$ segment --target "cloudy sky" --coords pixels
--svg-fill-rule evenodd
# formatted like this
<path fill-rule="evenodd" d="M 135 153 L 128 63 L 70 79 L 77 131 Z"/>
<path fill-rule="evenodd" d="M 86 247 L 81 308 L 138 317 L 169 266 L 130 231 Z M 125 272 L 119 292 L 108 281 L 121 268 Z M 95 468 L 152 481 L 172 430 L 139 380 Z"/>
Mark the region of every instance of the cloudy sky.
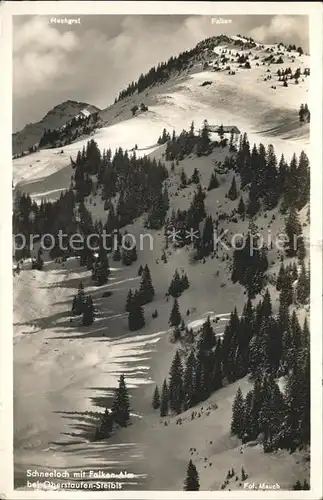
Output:
<path fill-rule="evenodd" d="M 137 79 L 141 72 L 146 72 L 152 66 L 184 50 L 192 48 L 200 41 L 210 36 L 225 33 L 229 35 L 240 34 L 253 37 L 257 41 L 270 43 L 279 42 L 300 44 L 308 51 L 308 19 L 303 16 L 261 16 L 257 15 L 222 17 L 233 21 L 229 24 L 211 24 L 211 17 L 193 16 L 102 16 L 89 15 L 80 17 L 81 24 L 61 25 L 51 23 L 49 16 L 14 16 L 13 27 L 13 125 L 14 131 L 21 129 L 27 123 L 38 121 L 54 106 L 68 99 L 87 102 L 103 108 L 112 103 L 120 90 L 127 86 L 130 81 Z"/>

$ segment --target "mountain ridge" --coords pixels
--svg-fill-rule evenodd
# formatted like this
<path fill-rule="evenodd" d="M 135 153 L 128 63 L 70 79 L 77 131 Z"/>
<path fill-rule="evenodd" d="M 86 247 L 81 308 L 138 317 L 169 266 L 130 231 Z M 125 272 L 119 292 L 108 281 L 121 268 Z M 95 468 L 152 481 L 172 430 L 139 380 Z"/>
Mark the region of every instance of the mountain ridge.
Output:
<path fill-rule="evenodd" d="M 85 102 L 68 99 L 56 105 L 45 114 L 42 119 L 36 122 L 26 124 L 24 128 L 12 134 L 12 154 L 15 155 L 27 150 L 35 145 L 40 139 L 45 130 L 60 128 L 77 115 L 83 110 L 88 110 L 91 114 L 100 111 L 100 108 Z"/>

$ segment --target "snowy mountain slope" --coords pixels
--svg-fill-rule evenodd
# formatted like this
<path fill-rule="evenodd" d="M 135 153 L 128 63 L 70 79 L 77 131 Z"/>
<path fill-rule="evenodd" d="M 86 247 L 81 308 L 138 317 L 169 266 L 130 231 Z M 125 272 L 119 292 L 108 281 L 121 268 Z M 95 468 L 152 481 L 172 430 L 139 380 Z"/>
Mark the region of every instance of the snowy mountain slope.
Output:
<path fill-rule="evenodd" d="M 308 124 L 300 125 L 298 114 L 300 104 L 307 102 L 309 77 L 300 78 L 297 86 L 292 80 L 287 89 L 283 87 L 283 83 L 278 81 L 277 70 L 290 67 L 293 72 L 299 67 L 302 71 L 309 66 L 309 56 L 304 55 L 300 56 L 296 53 L 283 52 L 284 64 L 271 64 L 263 61 L 268 55 L 265 49 L 255 49 L 240 52 L 252 53 L 250 57 L 251 69 L 239 68 L 239 63 L 228 62 L 222 68 L 229 66 L 236 71 L 235 75 L 229 75 L 229 70 L 224 69 L 214 72 L 207 70 L 203 72 L 203 62 L 196 62 L 191 69 L 173 77 L 163 84 L 152 87 L 141 93 L 125 98 L 99 113 L 99 118 L 102 125 L 91 137 L 97 141 L 100 149 L 121 147 L 125 149 L 131 149 L 138 144 L 138 156 L 151 153 L 156 147 L 156 142 L 164 127 L 170 131 L 174 129 L 178 132 L 187 127 L 193 120 L 198 129 L 206 118 L 210 125 L 236 125 L 242 133 L 247 130 L 250 142 L 262 142 L 266 145 L 273 142 L 279 156 L 283 151 L 287 159 L 294 151 L 299 152 L 308 145 L 309 131 Z M 75 155 L 86 143 L 88 139 L 83 139 L 65 147 L 56 149 L 42 150 L 13 161 L 13 184 L 46 177 L 67 166 Z M 132 117 L 131 108 L 143 102 L 148 106 L 148 111 Z M 200 86 L 204 81 L 211 81 L 212 85 Z M 272 80 L 263 81 L 269 75 L 268 70 L 272 76 Z M 239 49 L 232 47 L 232 52 L 240 54 Z M 229 46 L 225 45 L 218 50 L 229 50 Z M 281 51 L 276 47 L 275 53 Z"/>
<path fill-rule="evenodd" d="M 39 122 L 28 124 L 21 130 L 12 135 L 12 154 L 14 155 L 23 151 L 28 151 L 28 149 L 38 143 L 43 133 L 47 129 L 54 129 L 59 128 L 66 124 L 71 119 L 76 116 L 82 111 L 93 113 L 99 111 L 99 108 L 86 103 L 68 100 L 52 108 Z"/>
<path fill-rule="evenodd" d="M 162 229 L 152 232 L 154 240 L 153 251 L 146 247 L 138 253 L 138 261 L 129 268 L 111 263 L 112 273 L 107 284 L 99 288 L 92 285 L 91 273 L 72 259 L 63 264 L 47 261 L 43 272 L 31 270 L 30 261 L 14 279 L 15 389 L 15 468 L 18 485 L 24 484 L 26 470 L 31 462 L 38 468 L 86 469 L 95 467 L 125 469 L 148 476 L 143 483 L 150 489 L 181 489 L 192 446 L 197 450 L 192 457 L 199 471 L 202 489 L 220 489 L 228 469 L 234 466 L 238 473 L 243 465 L 252 481 L 279 482 L 284 489 L 291 488 L 297 479 L 308 478 L 308 466 L 299 455 L 290 456 L 286 453 L 264 454 L 261 446 L 244 447 L 241 454 L 239 441 L 229 435 L 232 404 L 238 384 L 246 392 L 251 386 L 245 378 L 219 391 L 194 409 L 202 416 L 191 420 L 191 410 L 182 414 L 183 425 L 176 424 L 177 417 L 169 417 L 167 426 L 150 407 L 154 384 L 160 385 L 168 373 L 176 346 L 171 344 L 168 320 L 172 303 L 164 297 L 175 269 L 187 269 L 190 286 L 179 299 L 181 313 L 191 310 L 189 317 L 185 317 L 188 326 L 197 329 L 209 315 L 221 319 L 215 326 L 216 335 L 222 334 L 230 312 L 236 307 L 240 314 L 246 298 L 243 288 L 230 280 L 231 260 L 211 259 L 192 265 L 190 249 L 168 250 L 166 265 L 160 259 L 165 243 Z M 305 101 L 308 79 L 284 89 L 274 79 L 264 82 L 267 66 L 255 66 L 251 60 L 252 70 L 238 68 L 236 73 L 204 71 L 201 64 L 161 85 L 120 101 L 99 114 L 104 126 L 90 137 L 96 140 L 100 149 L 132 148 L 137 144 L 136 156 L 150 155 L 164 161 L 165 146 L 157 146 L 157 140 L 164 127 L 170 132 L 188 128 L 192 120 L 199 129 L 205 118 L 213 125 L 237 126 L 252 141 L 274 144 L 277 156 L 284 152 L 286 159 L 306 148 L 309 130 L 307 125 L 299 125 L 298 106 Z M 87 138 L 56 150 L 44 150 L 13 161 L 14 182 L 36 199 L 57 197 L 61 189 L 67 189 L 72 171 L 69 160 L 87 143 Z M 87 412 L 102 412 L 102 405 L 110 405 L 111 389 L 115 387 L 119 373 L 125 373 L 131 392 L 132 425 L 102 444 L 87 442 L 95 426 Z M 195 167 L 200 171 L 202 187 L 207 187 L 214 163 L 223 161 L 228 149 L 216 148 L 209 156 L 200 158 L 192 155 L 179 162 L 167 180 L 171 209 L 187 209 L 194 195 L 195 185 L 179 190 L 181 169 L 191 176 Z M 124 307 L 129 288 L 135 289 L 139 286 L 138 266 L 149 265 L 156 294 L 153 302 L 145 306 L 146 327 L 134 334 L 129 333 Z M 86 292 L 90 292 L 98 312 L 92 327 L 82 327 L 70 321 L 71 302 L 81 278 Z M 239 203 L 226 197 L 233 177 L 231 172 L 219 176 L 220 187 L 207 193 L 206 212 L 216 218 L 219 213 L 230 213 Z M 261 210 L 255 221 L 260 230 L 270 229 L 274 235 L 284 226 L 284 219 L 276 208 L 265 215 Z M 106 221 L 107 215 L 100 193 L 86 198 L 86 205 L 95 220 Z M 237 224 L 231 221 L 223 223 L 230 235 L 246 230 L 249 223 L 247 219 Z M 274 249 L 268 252 L 269 274 L 278 273 L 279 253 Z M 125 228 L 137 237 L 143 230 L 143 216 Z M 149 110 L 132 117 L 131 107 L 144 101 Z M 308 65 L 307 57 L 295 55 L 295 67 Z M 278 310 L 277 291 L 271 286 L 273 309 Z M 301 214 L 305 233 L 308 229 L 306 206 Z M 259 56 L 266 57 L 268 53 L 258 45 L 255 50 Z M 241 489 L 239 482 L 232 481 L 228 489 Z M 103 291 L 112 291 L 112 297 L 103 298 Z M 246 199 L 238 181 L 238 192 Z M 157 308 L 158 318 L 151 318 Z M 200 86 L 205 81 L 211 81 L 210 85 Z M 165 163 L 171 172 L 171 162 Z"/>
<path fill-rule="evenodd" d="M 196 447 L 199 453 L 194 457 L 204 488 L 219 489 L 229 467 L 240 468 L 244 466 L 252 480 L 265 480 L 264 471 L 271 470 L 267 480 L 278 481 L 283 488 L 289 488 L 300 476 L 308 477 L 301 460 L 297 465 L 295 456 L 290 457 L 284 452 L 280 457 L 264 454 L 261 447 L 249 449 L 240 454 L 240 446 L 228 436 L 228 424 L 237 383 L 217 393 L 213 398 L 222 409 L 206 415 L 209 402 L 198 406 L 204 408 L 203 419 L 176 425 L 176 417 L 172 418 L 168 427 L 159 422 L 158 416 L 151 413 L 151 397 L 154 383 L 161 384 L 169 369 L 176 346 L 169 342 L 170 334 L 167 322 L 172 304 L 165 300 L 164 294 L 176 269 L 187 269 L 191 287 L 179 299 L 181 311 L 194 308 L 186 323 L 191 327 L 198 328 L 209 314 L 222 318 L 215 331 L 222 334 L 229 313 L 236 306 L 241 311 L 245 298 L 242 287 L 230 283 L 228 262 L 207 260 L 205 264 L 190 266 L 190 252 L 179 250 L 169 253 L 167 265 L 160 262 L 163 245 L 163 231 L 153 231 L 154 250 L 150 251 L 148 245 L 138 255 L 138 263 L 127 268 L 112 265 L 112 275 L 107 285 L 99 288 L 93 286 L 89 272 L 72 260 L 67 262 L 64 270 L 55 262 L 45 264 L 45 272 L 31 271 L 29 263 L 14 280 L 16 429 L 15 434 L 15 459 L 18 484 L 23 484 L 25 466 L 31 461 L 39 467 L 83 468 L 127 466 L 134 473 L 148 474 L 144 484 L 150 489 L 168 488 L 176 489 L 185 472 L 190 447 Z M 136 416 L 129 430 L 111 437 L 105 449 L 96 443 L 87 443 L 86 435 L 93 428 L 85 412 L 100 412 L 100 397 L 109 397 L 120 372 L 126 373 L 128 386 L 136 388 L 132 398 L 133 413 L 144 416 L 144 423 Z M 157 295 L 153 302 L 145 307 L 146 327 L 134 336 L 129 334 L 124 306 L 129 288 L 135 289 L 139 283 L 137 272 L 139 265 L 148 263 Z M 223 160 L 224 151 L 215 151 L 210 157 L 186 159 L 177 166 L 168 181 L 171 207 L 186 209 L 195 189 L 191 185 L 176 196 L 181 168 L 190 176 L 196 166 L 200 171 L 202 185 L 207 185 L 213 160 Z M 71 302 L 80 279 L 98 307 L 98 313 L 94 325 L 85 330 L 69 323 Z M 207 211 L 214 216 L 218 210 L 229 213 L 238 203 L 225 197 L 230 186 L 231 174 L 219 176 L 220 187 L 208 193 L 206 201 Z M 105 221 L 106 213 L 98 195 L 95 208 L 87 199 L 87 205 L 94 217 Z M 279 263 L 276 251 L 270 253 L 270 273 L 277 272 Z M 138 220 L 126 229 L 136 236 L 142 232 L 142 220 Z M 283 225 L 281 218 L 270 225 L 273 235 Z M 157 446 L 160 451 L 160 460 L 164 463 L 162 475 L 159 470 L 159 459 L 153 460 Z M 261 216 L 256 219 L 259 229 L 269 223 Z M 103 300 L 102 293 L 107 290 L 113 291 L 113 296 Z M 248 228 L 247 220 L 239 223 L 239 232 Z M 236 224 L 227 223 L 230 234 L 237 230 Z M 150 317 L 156 308 L 160 314 L 155 321 Z M 106 453 L 111 449 L 109 456 L 114 463 L 106 464 Z M 177 452 L 169 452 L 173 442 L 177 442 Z M 205 471 L 204 456 L 212 465 Z M 230 489 L 241 488 L 238 483 L 232 483 Z M 273 307 L 278 308 L 273 289 Z"/>

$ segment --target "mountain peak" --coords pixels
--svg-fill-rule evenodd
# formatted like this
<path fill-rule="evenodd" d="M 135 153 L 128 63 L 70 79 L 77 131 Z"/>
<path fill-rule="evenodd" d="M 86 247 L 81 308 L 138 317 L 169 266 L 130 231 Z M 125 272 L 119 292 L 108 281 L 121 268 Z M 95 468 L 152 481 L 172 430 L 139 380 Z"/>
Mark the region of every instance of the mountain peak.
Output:
<path fill-rule="evenodd" d="M 20 131 L 13 134 L 12 139 L 13 144 L 12 145 L 13 155 L 19 154 L 23 151 L 26 151 L 37 143 L 38 143 L 45 130 L 53 130 L 61 127 L 67 123 L 73 118 L 77 116 L 82 111 L 86 110 L 91 114 L 101 110 L 97 107 L 85 102 L 76 101 L 69 99 L 56 105 L 46 113 L 46 115 L 38 122 L 28 124 Z"/>

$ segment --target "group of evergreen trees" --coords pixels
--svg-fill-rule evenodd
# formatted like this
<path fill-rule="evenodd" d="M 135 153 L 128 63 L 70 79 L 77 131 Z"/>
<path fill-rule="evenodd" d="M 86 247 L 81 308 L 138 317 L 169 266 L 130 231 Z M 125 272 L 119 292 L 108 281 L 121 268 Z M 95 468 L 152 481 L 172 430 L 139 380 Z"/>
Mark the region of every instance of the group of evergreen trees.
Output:
<path fill-rule="evenodd" d="M 155 292 L 152 282 L 150 271 L 147 265 L 141 269 L 141 280 L 139 290 L 137 290 L 133 293 L 131 289 L 129 290 L 126 302 L 125 310 L 129 313 L 128 316 L 128 325 L 130 331 L 135 331 L 141 329 L 145 324 L 143 305 L 147 304 L 153 300 Z"/>
<path fill-rule="evenodd" d="M 233 266 L 231 278 L 234 283 L 238 282 L 245 287 L 249 297 L 254 298 L 262 289 L 265 282 L 265 273 L 268 269 L 267 248 L 264 246 L 259 245 L 259 235 L 255 232 L 255 227 L 252 223 L 249 227 L 248 233 L 242 238 L 240 243 L 236 242 L 235 248 L 233 254 Z"/>
<path fill-rule="evenodd" d="M 112 230 L 120 228 L 130 223 L 145 212 L 150 212 L 160 206 L 166 204 L 166 212 L 168 208 L 167 196 L 163 189 L 163 181 L 168 177 L 168 172 L 165 166 L 159 161 L 147 157 L 137 158 L 135 152 L 130 157 L 128 152 L 119 148 L 112 157 L 112 150 L 106 150 L 101 153 L 96 142 L 92 139 L 83 150 L 78 152 L 76 159 L 73 163 L 75 170 L 73 187 L 76 191 L 78 200 L 82 199 L 90 194 L 93 189 L 101 188 L 103 200 L 110 200 L 119 193 L 118 201 L 116 205 Z M 92 177 L 97 177 L 95 186 Z M 112 209 L 111 204 L 107 205 Z"/>
<path fill-rule="evenodd" d="M 288 215 L 286 218 L 285 228 L 285 232 L 287 239 L 285 242 L 285 252 L 288 257 L 293 257 L 298 256 L 299 261 L 303 261 L 306 255 L 306 249 L 304 237 L 302 233 L 302 229 L 296 209 L 293 206 L 289 211 Z"/>
<path fill-rule="evenodd" d="M 240 318 L 236 309 L 231 314 L 222 339 L 216 337 L 209 317 L 205 322 L 197 337 L 197 343 L 187 356 L 185 366 L 179 351 L 174 355 L 168 379 L 164 381 L 160 392 L 157 386 L 154 391 L 152 405 L 154 410 L 159 410 L 161 418 L 170 413 L 177 415 L 208 398 L 212 392 L 222 387 L 225 379 L 230 383 L 250 374 L 254 381 L 253 389 L 243 397 L 240 387 L 237 392 L 232 411 L 231 432 L 239 437 L 244 442 L 255 440 L 261 433 L 264 451 L 269 452 L 282 448 L 292 452 L 309 444 L 310 440 L 310 333 L 306 318 L 302 329 L 300 325 L 295 311 L 291 314 L 283 289 L 281 289 L 278 314 L 274 316 L 269 292 L 267 289 L 262 300 L 254 307 L 249 297 Z M 190 464 L 184 489 L 199 489 L 199 484 L 197 470 Z M 282 393 L 276 379 L 282 376 L 286 378 L 286 389 Z M 296 272 L 292 265 L 290 272 Z M 191 483 L 191 488 L 186 486 Z"/>
<path fill-rule="evenodd" d="M 90 326 L 94 321 L 94 315 L 95 317 L 93 301 L 91 295 L 85 295 L 84 288 L 82 280 L 79 285 L 78 291 L 73 300 L 72 307 L 72 315 L 77 316 L 82 315 L 82 322 L 83 326 Z"/>
<path fill-rule="evenodd" d="M 158 139 L 157 143 L 160 145 L 167 143 L 171 138 L 171 137 L 169 133 L 164 127 L 162 134 Z"/>
<path fill-rule="evenodd" d="M 184 271 L 181 276 L 180 273 L 179 275 L 177 268 L 174 273 L 174 275 L 168 289 L 168 294 L 175 298 L 178 298 L 188 287 L 189 289 L 189 283 L 187 275 Z"/>
<path fill-rule="evenodd" d="M 153 398 L 153 409 L 159 408 L 161 417 L 167 415 L 169 410 L 174 414 L 178 414 L 192 407 L 198 403 L 205 400 L 213 391 L 222 387 L 222 372 L 221 341 L 216 339 L 213 329 L 211 325 L 210 318 L 208 318 L 201 330 L 196 354 L 191 350 L 184 369 L 181 357 L 177 350 L 171 366 L 169 377 L 169 381 L 164 380 L 160 399 L 158 389 L 156 389 Z"/>
<path fill-rule="evenodd" d="M 107 251 L 103 248 L 100 248 L 98 256 L 94 261 L 92 265 L 92 280 L 95 281 L 98 286 L 101 286 L 107 283 L 108 277 L 110 273 L 109 264 L 107 255 Z"/>
<path fill-rule="evenodd" d="M 231 314 L 222 339 L 216 337 L 209 317 L 204 323 L 197 337 L 197 343 L 188 356 L 184 370 L 179 352 L 176 353 L 171 367 L 168 383 L 164 380 L 160 401 L 161 416 L 167 414 L 169 408 L 173 413 L 179 413 L 208 398 L 212 392 L 222 387 L 225 379 L 231 383 L 249 374 L 256 378 L 265 373 L 273 378 L 284 375 L 288 375 L 309 350 L 310 337 L 308 324 L 306 319 L 302 328 L 299 323 L 296 313 L 290 314 L 288 301 L 282 288 L 280 295 L 278 315 L 273 314 L 272 306 L 269 291 L 265 292 L 263 299 L 254 307 L 249 297 L 244 307 L 241 317 L 239 317 L 236 308 Z M 181 321 L 177 300 L 175 298 L 173 309 L 177 314 L 177 319 L 171 323 L 177 327 Z M 155 394 L 153 407 L 157 407 Z"/>
<path fill-rule="evenodd" d="M 241 182 L 241 190 L 249 184 L 249 197 L 246 212 L 251 217 L 255 216 L 261 207 L 261 201 L 263 201 L 265 209 L 270 210 L 276 207 L 280 199 L 282 199 L 282 210 L 286 211 L 292 207 L 296 207 L 299 211 L 309 200 L 310 190 L 310 178 L 309 161 L 306 154 L 302 151 L 298 161 L 295 154 L 294 154 L 289 165 L 282 156 L 278 164 L 273 146 L 269 145 L 267 149 L 261 144 L 257 147 L 255 143 L 251 151 L 247 134 L 243 134 L 240 139 L 239 147 L 235 161 L 235 171 L 240 174 Z"/>
<path fill-rule="evenodd" d="M 310 121 L 310 112 L 307 103 L 303 104 L 301 104 L 299 112 L 299 118 L 300 122 L 305 122 L 309 123 Z"/>
<path fill-rule="evenodd" d="M 219 126 L 218 133 L 220 141 L 212 141 L 210 137 L 211 133 L 207 120 L 205 120 L 201 129 L 197 134 L 195 131 L 194 122 L 192 122 L 189 131 L 184 130 L 178 135 L 173 131 L 172 137 L 167 140 L 166 153 L 166 160 L 171 161 L 175 160 L 180 161 L 189 155 L 194 152 L 199 156 L 206 156 L 210 154 L 215 146 L 219 145 L 223 147 L 227 146 L 227 140 L 224 135 L 223 126 Z M 194 173 L 190 182 L 199 183 L 199 177 L 197 177 L 197 172 Z M 230 144 L 233 151 L 233 132 L 231 135 Z"/>
<path fill-rule="evenodd" d="M 196 467 L 193 463 L 191 459 L 188 464 L 186 476 L 184 483 L 184 491 L 199 491 L 200 487 L 199 476 Z"/>
<path fill-rule="evenodd" d="M 75 211 L 76 201 L 74 192 L 71 189 L 60 195 L 60 198 L 54 202 L 42 201 L 39 205 L 31 199 L 30 195 L 19 191 L 15 193 L 12 221 L 13 227 L 13 234 L 23 234 L 28 244 L 19 249 L 21 242 L 17 238 L 16 245 L 15 256 L 16 260 L 30 257 L 30 247 L 28 242 L 36 240 L 30 239 L 39 233 L 41 238 L 44 234 L 51 234 L 57 243 L 49 253 L 52 258 L 63 255 L 70 255 L 72 251 L 68 243 L 71 236 L 77 232 L 77 223 L 75 217 Z M 64 241 L 66 250 L 59 247 L 58 242 L 59 229 L 68 236 Z M 48 246 L 44 237 L 44 247 Z M 53 242 L 49 241 L 48 248 Z"/>
<path fill-rule="evenodd" d="M 286 387 L 283 393 L 275 379 L 271 374 L 259 375 L 255 378 L 253 389 L 248 392 L 244 398 L 239 387 L 233 405 L 231 427 L 231 431 L 245 442 L 256 439 L 261 432 L 263 436 L 263 447 L 265 452 L 270 452 L 279 448 L 287 449 L 291 452 L 310 444 L 310 354 L 308 349 L 303 346 L 297 350 L 297 360 L 288 373 Z"/>
<path fill-rule="evenodd" d="M 118 388 L 116 388 L 112 405 L 111 410 L 107 408 L 101 417 L 99 426 L 97 427 L 94 438 L 96 440 L 100 440 L 109 438 L 113 430 L 114 423 L 123 428 L 129 426 L 130 416 L 130 399 L 128 390 L 126 384 L 124 375 L 122 374 L 119 379 Z"/>
<path fill-rule="evenodd" d="M 167 141 L 166 152 L 166 160 L 171 161 L 176 160 L 181 161 L 187 156 L 192 153 L 199 139 L 198 135 L 195 132 L 194 124 L 192 121 L 189 131 L 184 130 L 177 136 L 174 129 L 171 138 Z"/>
<path fill-rule="evenodd" d="M 190 237 L 191 231 L 199 231 L 199 224 L 205 219 L 206 215 L 205 205 L 204 202 L 206 195 L 199 183 L 193 197 L 192 201 L 188 210 L 173 210 L 169 217 L 165 220 L 165 226 L 166 246 L 174 233 L 176 233 L 176 240 L 171 242 L 178 246 L 184 246 L 192 242 Z M 197 241 L 198 237 L 193 239 Z"/>
<path fill-rule="evenodd" d="M 300 270 L 299 272 L 295 262 L 286 266 L 285 267 L 282 261 L 276 281 L 276 289 L 284 295 L 286 301 L 291 304 L 296 302 L 300 304 L 306 304 L 310 297 L 310 270 L 306 268 L 305 263 L 301 261 Z M 297 280 L 296 286 L 294 291 L 293 284 Z"/>
<path fill-rule="evenodd" d="M 174 298 L 173 304 L 170 315 L 169 322 L 170 326 L 173 327 L 177 327 L 181 324 L 182 320 L 182 317 L 180 311 L 179 304 L 177 298 Z"/>
<path fill-rule="evenodd" d="M 66 124 L 62 127 L 54 129 L 45 129 L 40 139 L 38 148 L 48 147 L 52 148 L 64 146 L 71 143 L 75 140 L 81 135 L 88 135 L 92 131 L 93 131 L 98 119 L 98 113 L 94 113 L 86 117 L 84 116 L 74 117 Z"/>

